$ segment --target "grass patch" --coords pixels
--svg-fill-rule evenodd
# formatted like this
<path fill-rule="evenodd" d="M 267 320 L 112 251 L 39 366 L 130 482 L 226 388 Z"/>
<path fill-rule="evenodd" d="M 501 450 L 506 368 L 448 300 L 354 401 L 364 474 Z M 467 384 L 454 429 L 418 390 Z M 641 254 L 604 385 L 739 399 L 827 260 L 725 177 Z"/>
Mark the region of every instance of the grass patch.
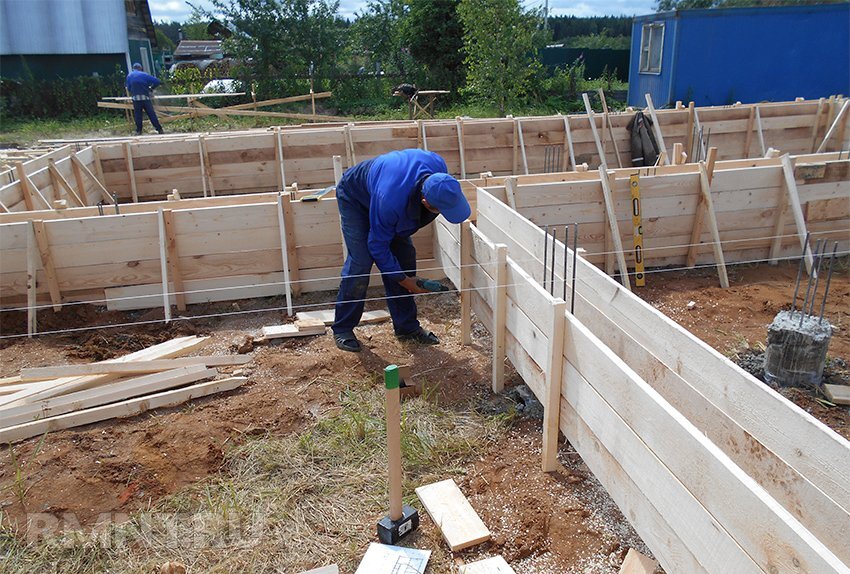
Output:
<path fill-rule="evenodd" d="M 359 381 L 340 393 L 340 409 L 297 436 L 253 438 L 229 451 L 223 472 L 161 501 L 148 512 L 134 514 L 126 524 L 105 526 L 86 533 L 75 531 L 28 543 L 22 534 L 0 529 L 0 554 L 5 572 L 122 573 L 149 573 L 168 560 L 184 562 L 193 572 L 297 572 L 334 561 L 345 571 L 354 571 L 368 542 L 375 540 L 375 522 L 388 511 L 383 390 L 375 381 Z M 448 409 L 420 397 L 402 405 L 402 448 L 405 467 L 404 488 L 408 504 L 416 499 L 412 489 L 422 484 L 462 474 L 466 465 L 502 438 L 510 420 L 506 416 L 489 417 L 467 410 Z M 435 551 L 432 557 L 432 571 L 449 571 L 452 555 L 436 540 L 422 540 L 422 531 L 411 535 L 411 543 L 418 540 Z"/>

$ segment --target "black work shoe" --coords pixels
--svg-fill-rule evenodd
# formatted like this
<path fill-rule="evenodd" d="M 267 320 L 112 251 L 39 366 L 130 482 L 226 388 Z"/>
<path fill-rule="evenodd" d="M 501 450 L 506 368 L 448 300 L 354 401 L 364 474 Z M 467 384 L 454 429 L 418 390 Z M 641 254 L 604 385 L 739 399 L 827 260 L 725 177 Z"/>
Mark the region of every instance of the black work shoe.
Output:
<path fill-rule="evenodd" d="M 158 134 L 162 134 L 161 135 L 165 133 L 163 129 L 159 129 L 157 130 Z"/>
<path fill-rule="evenodd" d="M 360 352 L 362 349 L 361 345 L 353 333 L 347 333 L 343 334 L 334 334 L 334 339 L 337 347 L 342 350 L 350 352 Z"/>
<path fill-rule="evenodd" d="M 424 345 L 438 345 L 440 341 L 435 334 L 420 327 L 420 328 L 411 333 L 402 335 L 397 335 L 397 338 L 402 341 L 412 341 Z"/>

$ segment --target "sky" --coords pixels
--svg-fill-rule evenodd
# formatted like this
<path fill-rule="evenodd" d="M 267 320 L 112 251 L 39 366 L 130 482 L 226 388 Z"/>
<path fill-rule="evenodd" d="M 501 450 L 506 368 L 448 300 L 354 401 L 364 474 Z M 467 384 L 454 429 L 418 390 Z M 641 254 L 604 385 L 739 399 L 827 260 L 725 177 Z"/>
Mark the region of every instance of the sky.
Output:
<path fill-rule="evenodd" d="M 550 15 L 567 15 L 583 17 L 613 15 L 629 15 L 646 14 L 654 12 L 654 0 L 549 0 Z M 185 21 L 191 13 L 191 7 L 183 0 L 148 0 L 152 15 L 154 20 Z M 354 17 L 355 13 L 360 12 L 364 9 L 366 2 L 362 0 L 340 0 L 340 6 L 339 11 L 342 16 L 350 19 Z M 527 8 L 535 8 L 543 6 L 546 0 L 523 0 L 523 5 Z M 195 5 L 201 8 L 212 9 L 212 3 L 208 0 L 189 0 Z"/>

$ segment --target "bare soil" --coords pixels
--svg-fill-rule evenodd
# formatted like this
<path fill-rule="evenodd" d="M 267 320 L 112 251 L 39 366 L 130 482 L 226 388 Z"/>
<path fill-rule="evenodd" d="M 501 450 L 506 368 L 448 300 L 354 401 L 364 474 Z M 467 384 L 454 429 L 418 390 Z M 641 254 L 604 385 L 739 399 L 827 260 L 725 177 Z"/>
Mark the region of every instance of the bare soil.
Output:
<path fill-rule="evenodd" d="M 93 525 L 102 513 L 129 513 L 149 507 L 159 499 L 218 472 L 227 449 L 253 435 L 297 433 L 339 406 L 339 394 L 349 381 L 375 378 L 388 363 L 411 364 L 415 379 L 438 386 L 438 398 L 446 404 L 475 404 L 489 395 L 489 338 L 478 325 L 473 346 L 461 346 L 457 298 L 453 293 L 420 298 L 420 317 L 443 341 L 438 347 L 420 347 L 396 341 L 389 323 L 363 327 L 358 332 L 366 349 L 358 355 L 337 351 L 330 336 L 305 337 L 251 348 L 244 336 L 262 326 L 288 321 L 280 312 L 262 310 L 281 306 L 282 300 L 267 299 L 192 307 L 192 314 L 225 316 L 180 320 L 167 327 L 160 323 L 0 341 L 0 376 L 13 376 L 23 367 L 100 360 L 130 352 L 182 334 L 210 334 L 211 340 L 202 354 L 248 351 L 254 359 L 244 368 L 250 383 L 236 391 L 118 421 L 114 420 L 49 434 L 42 442 L 35 438 L 14 446 L 15 465 L 9 447 L 0 451 L 0 509 L 7 523 L 24 527 L 27 512 L 74 513 L 83 527 Z M 493 533 L 493 541 L 464 555 L 464 559 L 498 550 L 521 574 L 557 572 L 616 572 L 629 546 L 649 553 L 569 444 L 561 446 L 562 471 L 548 475 L 540 472 L 540 422 L 532 420 L 515 425 L 505 443 L 470 464 L 460 485 Z M 720 351 L 733 357 L 765 340 L 767 326 L 779 310 L 789 307 L 797 267 L 730 267 L 732 288 L 721 290 L 715 274 L 706 270 L 648 274 L 648 287 L 636 290 L 639 295 Z M 157 320 L 162 312 L 112 313 L 86 306 L 70 307 L 56 314 L 49 311 L 38 314 L 42 330 Z M 826 315 L 835 327 L 829 356 L 850 360 L 850 281 L 845 266 L 834 278 Z M 850 439 L 850 408 L 828 406 L 810 391 L 784 390 L 784 395 L 844 436 Z M 2 314 L 4 335 L 21 329 L 21 314 Z M 298 303 L 313 304 L 332 299 L 326 292 L 305 297 Z M 425 532 L 435 526 L 423 517 Z M 26 491 L 23 505 L 20 499 L 21 484 Z M 520 383 L 515 374 L 509 384 Z"/>

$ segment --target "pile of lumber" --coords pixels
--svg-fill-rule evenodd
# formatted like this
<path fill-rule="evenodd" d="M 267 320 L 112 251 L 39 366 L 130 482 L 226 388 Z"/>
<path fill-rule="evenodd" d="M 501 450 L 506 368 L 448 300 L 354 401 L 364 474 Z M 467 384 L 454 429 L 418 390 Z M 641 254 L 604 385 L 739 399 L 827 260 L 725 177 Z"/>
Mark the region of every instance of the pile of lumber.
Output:
<path fill-rule="evenodd" d="M 112 360 L 93 363 L 22 369 L 18 376 L 0 379 L 0 443 L 10 443 L 46 433 L 115 418 L 133 416 L 155 408 L 176 406 L 192 399 L 237 388 L 248 380 L 243 376 L 218 377 L 217 366 L 242 365 L 250 361 L 250 357 L 242 355 L 181 356 L 197 350 L 207 342 L 208 337 L 187 336 L 173 339 Z"/>

